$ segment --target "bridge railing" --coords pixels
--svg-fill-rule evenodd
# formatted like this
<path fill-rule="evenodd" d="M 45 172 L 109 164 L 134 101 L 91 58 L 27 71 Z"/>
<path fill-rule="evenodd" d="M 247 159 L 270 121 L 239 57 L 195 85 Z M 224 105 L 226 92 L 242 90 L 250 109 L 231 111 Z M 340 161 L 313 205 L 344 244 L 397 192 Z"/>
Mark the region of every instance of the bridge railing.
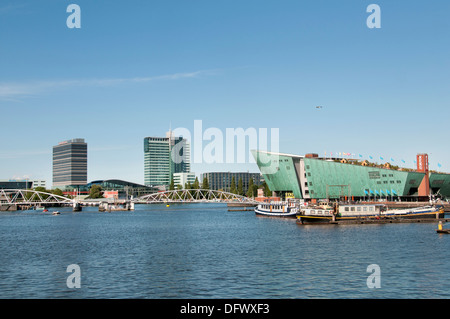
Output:
<path fill-rule="evenodd" d="M 54 194 L 32 190 L 16 189 L 0 189 L 0 205 L 12 205 L 19 204 L 24 205 L 47 204 L 73 204 L 74 200 L 69 198 Z"/>
<path fill-rule="evenodd" d="M 241 203 L 257 203 L 256 201 L 250 198 L 243 196 L 227 192 L 214 190 L 200 189 L 193 189 L 188 190 L 174 190 L 162 192 L 155 193 L 139 197 L 133 200 L 136 203 L 153 203 L 176 202 L 224 202 L 228 203 L 232 202 Z"/>

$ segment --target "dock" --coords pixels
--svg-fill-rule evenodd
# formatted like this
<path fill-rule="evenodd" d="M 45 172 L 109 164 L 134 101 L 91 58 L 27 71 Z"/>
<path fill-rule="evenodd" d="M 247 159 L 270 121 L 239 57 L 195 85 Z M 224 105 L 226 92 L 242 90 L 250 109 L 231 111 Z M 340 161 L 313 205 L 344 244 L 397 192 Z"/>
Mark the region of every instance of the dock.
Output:
<path fill-rule="evenodd" d="M 329 223 L 307 223 L 304 225 L 309 225 L 313 224 L 322 225 L 332 224 L 339 225 L 362 224 L 382 224 L 405 223 L 428 223 L 445 222 L 449 222 L 450 218 L 446 218 L 436 219 L 432 218 L 412 219 L 408 219 L 404 218 L 404 219 L 362 219 L 348 220 L 336 221 L 332 221 Z"/>

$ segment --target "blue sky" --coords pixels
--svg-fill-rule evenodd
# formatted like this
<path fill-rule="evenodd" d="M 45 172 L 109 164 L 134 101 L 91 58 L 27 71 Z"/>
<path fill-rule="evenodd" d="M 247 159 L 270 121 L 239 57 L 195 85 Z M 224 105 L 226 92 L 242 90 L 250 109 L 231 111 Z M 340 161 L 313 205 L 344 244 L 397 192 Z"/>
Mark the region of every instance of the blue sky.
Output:
<path fill-rule="evenodd" d="M 20 178 L 45 179 L 51 187 L 52 146 L 66 139 L 85 138 L 89 147 L 88 180 L 118 178 L 143 183 L 143 138 L 147 136 L 164 136 L 169 127 L 193 129 L 194 120 L 202 120 L 204 128 L 280 128 L 280 152 L 299 154 L 333 152 L 346 152 L 405 162 L 412 168 L 416 153 L 429 153 L 431 168 L 450 172 L 450 155 L 447 124 L 450 111 L 450 37 L 450 1 L 364 1 L 358 0 L 336 1 L 256 1 L 252 0 L 180 1 L 64 1 L 60 0 L 20 1 L 0 0 L 0 102 L 1 120 L 0 179 Z M 259 170 L 255 164 L 193 164 L 193 171 L 199 174 L 206 171 Z M 381 8 L 381 29 L 368 29 L 366 6 L 376 2 Z M 73 2 L 81 7 L 81 29 L 68 29 L 66 7 Z"/>

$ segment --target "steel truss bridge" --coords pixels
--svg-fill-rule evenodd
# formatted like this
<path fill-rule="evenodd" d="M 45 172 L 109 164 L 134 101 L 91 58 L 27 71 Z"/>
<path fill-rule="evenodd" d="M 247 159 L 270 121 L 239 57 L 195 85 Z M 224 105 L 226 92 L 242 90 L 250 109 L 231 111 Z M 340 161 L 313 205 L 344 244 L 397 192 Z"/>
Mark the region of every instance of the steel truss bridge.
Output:
<path fill-rule="evenodd" d="M 190 190 L 174 190 L 154 193 L 129 200 L 117 200 L 120 201 L 125 201 L 138 204 L 173 203 L 230 203 L 257 204 L 258 202 L 250 198 L 227 192 L 203 189 L 192 189 Z M 49 193 L 32 190 L 14 189 L 0 189 L 0 206 L 12 206 L 17 205 L 28 206 L 49 206 L 53 205 L 70 206 L 97 203 L 103 201 L 107 202 L 109 199 L 97 200 L 83 200 L 73 199 Z"/>
<path fill-rule="evenodd" d="M 37 191 L 33 190 L 13 189 L 0 189 L 0 205 L 40 205 L 46 205 L 44 204 L 52 205 L 56 204 L 67 205 L 73 205 L 77 202 L 73 199 L 70 199 L 66 197 L 44 192 Z"/>
<path fill-rule="evenodd" d="M 131 200 L 136 204 L 167 203 L 197 203 L 201 202 L 218 203 L 234 203 L 253 204 L 257 204 L 258 202 L 250 198 L 232 193 L 214 190 L 200 189 L 191 189 L 189 190 L 174 190 L 150 194 Z"/>

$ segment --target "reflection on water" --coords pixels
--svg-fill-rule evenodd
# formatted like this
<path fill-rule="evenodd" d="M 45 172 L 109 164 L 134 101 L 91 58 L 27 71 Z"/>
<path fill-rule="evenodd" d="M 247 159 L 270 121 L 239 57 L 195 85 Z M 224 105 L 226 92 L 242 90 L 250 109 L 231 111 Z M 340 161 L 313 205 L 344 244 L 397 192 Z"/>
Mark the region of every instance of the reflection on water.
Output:
<path fill-rule="evenodd" d="M 434 223 L 412 224 L 315 226 L 297 225 L 294 219 L 282 219 L 257 217 L 251 212 L 228 212 L 226 206 L 218 204 L 193 204 L 189 205 L 138 205 L 135 212 L 99 213 L 95 207 L 85 208 L 83 212 L 74 213 L 67 209 L 57 216 L 36 211 L 0 213 L 0 298 L 450 298 L 450 256 L 444 252 L 450 247 L 450 236 L 436 234 Z M 68 289 L 66 267 L 71 264 L 78 264 L 81 270 L 81 289 Z M 381 289 L 368 289 L 366 282 L 368 276 L 367 265 L 376 264 L 381 267 Z"/>

